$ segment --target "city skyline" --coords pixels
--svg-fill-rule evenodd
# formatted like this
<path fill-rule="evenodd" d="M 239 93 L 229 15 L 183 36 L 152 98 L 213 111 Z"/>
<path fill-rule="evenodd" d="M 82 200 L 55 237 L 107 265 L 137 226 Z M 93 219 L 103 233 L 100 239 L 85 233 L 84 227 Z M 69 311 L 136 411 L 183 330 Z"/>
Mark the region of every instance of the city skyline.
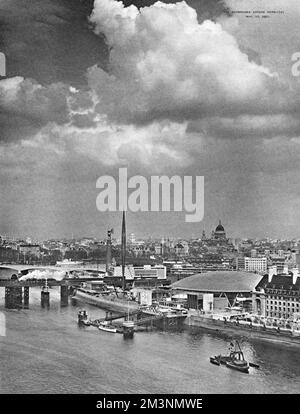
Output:
<path fill-rule="evenodd" d="M 119 227 L 120 213 L 100 213 L 96 207 L 96 180 L 105 174 L 116 178 L 119 167 L 127 167 L 130 175 L 204 176 L 204 220 L 198 223 L 184 223 L 184 212 L 140 212 L 128 214 L 128 229 L 136 234 L 157 236 L 188 237 L 202 233 L 203 228 L 214 229 L 220 217 L 231 237 L 263 237 L 291 239 L 299 237 L 300 207 L 299 184 L 299 78 L 292 73 L 292 55 L 298 51 L 297 36 L 299 32 L 300 10 L 298 1 L 265 0 L 265 7 L 278 12 L 265 19 L 247 19 L 244 13 L 234 13 L 242 8 L 239 0 L 174 2 L 170 0 L 157 4 L 153 1 L 128 1 L 100 0 L 83 2 L 61 0 L 32 1 L 30 9 L 23 0 L 0 2 L 0 17 L 1 29 L 0 52 L 5 53 L 7 64 L 6 77 L 0 78 L 0 177 L 0 234 L 28 235 L 36 239 L 59 238 L 72 234 L 97 236 L 105 233 L 108 227 Z M 262 6 L 258 0 L 244 0 L 243 9 L 254 10 Z"/>
<path fill-rule="evenodd" d="M 107 231 L 111 228 L 115 233 L 111 240 L 121 240 L 121 224 L 116 221 L 116 225 L 114 227 L 108 226 L 103 232 L 94 235 L 85 233 L 79 234 L 74 233 L 74 232 L 57 237 L 36 238 L 34 235 L 28 234 L 20 234 L 0 233 L 0 237 L 4 240 L 24 240 L 22 241 L 30 240 L 33 242 L 41 242 L 49 240 L 73 240 L 92 239 L 100 241 L 106 240 L 107 236 Z M 202 226 L 200 227 L 199 232 L 195 232 L 190 235 L 173 235 L 166 233 L 148 235 L 147 233 L 143 234 L 138 230 L 135 232 L 128 229 L 128 235 L 127 240 L 134 236 L 135 240 L 138 241 L 154 240 L 158 241 L 165 240 L 163 241 L 172 240 L 202 240 L 204 231 L 207 240 L 211 237 L 218 223 L 217 221 L 211 226 L 206 228 Z M 233 236 L 227 233 L 228 226 L 226 226 L 226 232 L 228 240 L 243 240 L 262 241 L 266 240 L 270 241 L 278 241 L 282 242 L 287 241 L 300 241 L 300 237 L 291 237 L 293 238 L 285 237 L 269 237 L 266 235 L 262 237 L 248 237 L 245 235 L 237 236 Z"/>

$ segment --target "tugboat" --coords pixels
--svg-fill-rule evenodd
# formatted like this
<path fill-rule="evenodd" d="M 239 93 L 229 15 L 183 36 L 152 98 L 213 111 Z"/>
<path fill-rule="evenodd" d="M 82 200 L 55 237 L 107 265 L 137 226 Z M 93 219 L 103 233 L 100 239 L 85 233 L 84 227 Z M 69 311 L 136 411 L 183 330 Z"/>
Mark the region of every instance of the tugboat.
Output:
<path fill-rule="evenodd" d="M 222 364 L 227 366 L 229 368 L 237 370 L 241 372 L 248 373 L 249 373 L 249 363 L 245 360 L 244 355 L 241 349 L 240 345 L 238 341 L 235 341 L 235 347 L 231 342 L 230 347 L 234 346 L 234 349 L 235 350 L 231 350 L 230 354 L 226 356 L 219 355 L 219 356 L 210 357 L 210 362 L 214 364 L 218 365 Z M 254 366 L 254 364 L 251 365 Z"/>
<path fill-rule="evenodd" d="M 227 361 L 226 364 L 227 367 L 233 369 L 240 371 L 240 372 L 249 373 L 249 363 L 245 360 L 244 355 L 242 351 L 238 342 L 237 340 L 235 350 L 230 353 L 230 360 Z"/>

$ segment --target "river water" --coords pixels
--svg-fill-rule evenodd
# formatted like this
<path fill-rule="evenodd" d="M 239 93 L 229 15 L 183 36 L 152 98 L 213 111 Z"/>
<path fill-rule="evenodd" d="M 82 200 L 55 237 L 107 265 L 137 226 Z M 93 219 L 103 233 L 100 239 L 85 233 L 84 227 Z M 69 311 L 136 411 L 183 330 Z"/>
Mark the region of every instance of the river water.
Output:
<path fill-rule="evenodd" d="M 0 393 L 200 393 L 300 393 L 300 349 L 287 346 L 279 346 L 255 340 L 243 340 L 242 347 L 247 360 L 258 363 L 261 369 L 251 368 L 248 375 L 220 366 L 210 364 L 208 356 L 228 352 L 229 337 L 187 328 L 179 332 L 167 332 L 157 331 L 136 333 L 132 340 L 124 340 L 122 335 L 100 331 L 93 327 L 80 328 L 77 324 L 77 314 L 80 304 L 60 307 L 58 289 L 50 289 L 50 310 L 42 309 L 40 305 L 40 289 L 30 289 L 30 310 L 4 310 L 4 289 L 0 289 L 0 310 L 6 321 L 6 336 L 0 336 Z M 106 312 L 94 307 L 83 305 L 92 318 L 104 316 Z"/>

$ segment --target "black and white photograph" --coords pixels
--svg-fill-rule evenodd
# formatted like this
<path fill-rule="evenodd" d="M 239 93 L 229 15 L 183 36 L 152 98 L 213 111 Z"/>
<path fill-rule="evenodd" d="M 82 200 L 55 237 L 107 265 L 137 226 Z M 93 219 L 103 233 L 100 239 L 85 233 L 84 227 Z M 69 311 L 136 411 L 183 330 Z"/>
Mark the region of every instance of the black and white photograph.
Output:
<path fill-rule="evenodd" d="M 6 396 L 71 395 L 72 408 L 90 398 L 86 409 L 116 409 L 125 412 L 133 408 L 159 409 L 174 408 L 209 409 L 210 397 L 232 396 L 230 407 L 234 410 L 247 408 L 249 400 L 237 399 L 242 395 L 300 396 L 300 0 L 0 0 L 0 400 Z M 45 408 L 47 399 L 38 403 Z"/>

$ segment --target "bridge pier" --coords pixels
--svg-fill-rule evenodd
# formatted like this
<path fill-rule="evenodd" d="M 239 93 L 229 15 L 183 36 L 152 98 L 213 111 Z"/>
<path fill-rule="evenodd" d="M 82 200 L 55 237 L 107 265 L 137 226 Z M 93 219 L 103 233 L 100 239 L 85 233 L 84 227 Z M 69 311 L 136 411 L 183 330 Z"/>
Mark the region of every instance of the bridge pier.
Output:
<path fill-rule="evenodd" d="M 106 320 L 111 320 L 113 316 L 113 312 L 111 311 L 106 311 L 105 321 Z"/>
<path fill-rule="evenodd" d="M 47 290 L 42 290 L 41 293 L 41 304 L 42 308 L 46 308 L 45 307 L 49 308 L 50 306 L 50 292 Z"/>
<path fill-rule="evenodd" d="M 18 309 L 22 308 L 22 287 L 5 287 L 5 307 L 8 309 Z"/>
<path fill-rule="evenodd" d="M 28 309 L 29 307 L 29 288 L 30 290 L 29 286 L 25 287 L 23 289 L 23 305 L 25 309 Z"/>
<path fill-rule="evenodd" d="M 63 306 L 67 306 L 68 305 L 68 301 L 69 295 L 68 286 L 66 285 L 61 285 L 60 290 L 61 305 Z"/>
<path fill-rule="evenodd" d="M 28 309 L 29 307 L 29 287 L 20 287 L 22 286 L 10 287 L 6 286 L 5 289 L 5 308 L 10 309 L 18 309 L 23 308 Z"/>
<path fill-rule="evenodd" d="M 5 308 L 9 308 L 8 309 L 12 308 L 12 299 L 11 288 L 7 287 L 5 287 Z"/>

